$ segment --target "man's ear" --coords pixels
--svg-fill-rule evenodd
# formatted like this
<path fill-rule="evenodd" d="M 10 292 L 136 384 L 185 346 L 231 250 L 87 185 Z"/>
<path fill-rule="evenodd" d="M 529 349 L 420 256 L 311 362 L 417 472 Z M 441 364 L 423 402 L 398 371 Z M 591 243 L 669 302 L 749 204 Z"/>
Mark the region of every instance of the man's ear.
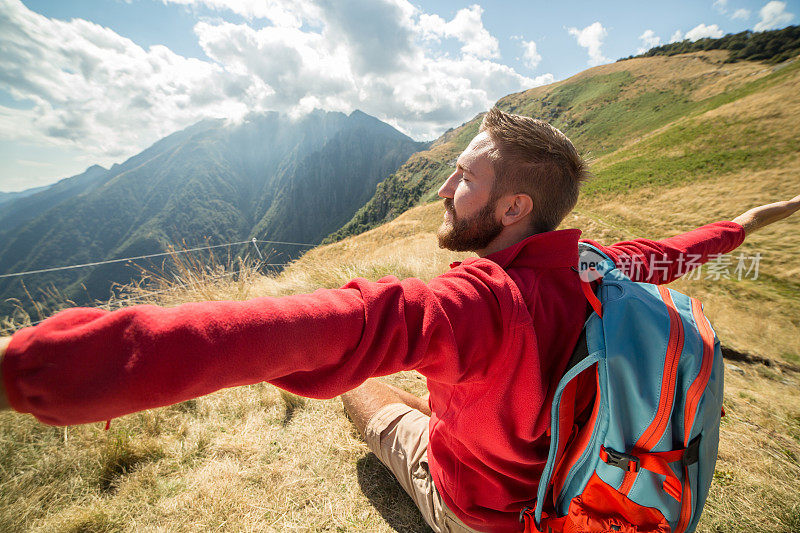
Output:
<path fill-rule="evenodd" d="M 517 223 L 523 220 L 532 212 L 533 206 L 533 200 L 529 195 L 522 193 L 512 195 L 508 195 L 501 201 L 504 208 L 501 218 L 501 223 L 505 226 L 509 226 Z"/>

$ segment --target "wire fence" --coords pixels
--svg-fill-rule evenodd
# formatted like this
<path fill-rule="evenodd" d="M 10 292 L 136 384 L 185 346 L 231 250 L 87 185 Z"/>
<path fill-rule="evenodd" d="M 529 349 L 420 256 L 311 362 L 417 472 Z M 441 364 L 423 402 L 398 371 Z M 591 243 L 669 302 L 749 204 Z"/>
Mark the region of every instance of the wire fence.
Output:
<path fill-rule="evenodd" d="M 4 274 L 0 275 L 0 279 L 14 277 L 52 272 L 65 270 L 82 268 L 122 262 L 183 254 L 192 252 L 246 244 L 264 243 L 313 247 L 318 246 L 313 244 L 251 239 L 252 240 L 234 242 L 180 250 L 114 259 L 101 261 L 61 266 L 18 272 Z M 268 264 L 265 266 L 282 266 L 285 264 Z M 260 257 L 263 257 L 259 249 L 256 244 L 256 249 Z"/>
<path fill-rule="evenodd" d="M 253 238 L 249 240 L 232 242 L 157 253 L 76 264 L 59 266 L 2 274 L 0 279 L 5 278 L 19 277 L 59 271 L 75 269 L 161 257 L 181 255 L 195 252 L 249 244 L 253 245 L 259 258 L 257 269 L 264 266 L 275 267 L 282 267 L 288 263 L 267 263 L 258 244 L 273 244 L 299 246 L 313 248 L 316 244 L 269 240 Z M 155 291 L 150 291 L 124 298 L 110 301 L 105 304 L 95 306 L 95 308 L 111 310 L 116 307 L 122 307 L 132 302 L 137 302 L 156 295 L 163 294 L 197 284 L 210 282 L 233 276 L 243 271 L 241 267 L 235 270 L 221 274 L 171 285 L 167 288 Z M 50 317 L 46 317 L 28 324 L 32 326 L 38 325 Z"/>

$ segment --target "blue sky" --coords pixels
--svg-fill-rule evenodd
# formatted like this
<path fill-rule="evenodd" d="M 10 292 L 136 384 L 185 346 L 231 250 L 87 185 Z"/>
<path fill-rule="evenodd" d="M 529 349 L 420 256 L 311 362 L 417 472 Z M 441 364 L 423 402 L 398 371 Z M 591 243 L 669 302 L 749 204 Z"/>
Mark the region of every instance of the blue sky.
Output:
<path fill-rule="evenodd" d="M 348 112 L 359 109 L 385 120 L 415 138 L 428 140 L 484 111 L 505 94 L 564 79 L 589 67 L 617 60 L 657 44 L 744 31 L 774 29 L 798 23 L 799 1 L 700 0 L 664 3 L 633 1 L 600 2 L 337 0 L 0 0 L 0 190 L 9 191 L 38 186 L 78 173 L 95 163 L 107 166 L 136 154 L 163 136 L 210 116 L 241 120 L 248 113 L 279 109 L 297 116 L 314 108 Z"/>

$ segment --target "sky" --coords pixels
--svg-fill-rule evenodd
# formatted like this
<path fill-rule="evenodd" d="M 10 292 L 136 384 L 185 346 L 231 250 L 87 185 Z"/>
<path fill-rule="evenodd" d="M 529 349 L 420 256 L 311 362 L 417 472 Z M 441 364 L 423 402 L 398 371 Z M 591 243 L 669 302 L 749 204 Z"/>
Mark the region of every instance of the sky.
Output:
<path fill-rule="evenodd" d="M 81 172 L 95 163 L 107 167 L 138 153 L 161 138 L 206 118 L 246 119 L 247 115 L 275 109 L 297 117 L 315 108 L 348 113 L 358 109 L 384 120 L 417 140 L 431 140 L 480 113 L 507 94 L 562 80 L 590 67 L 611 62 L 669 42 L 721 36 L 746 30 L 763 31 L 800 23 L 800 0 L 687 0 L 678 2 L 574 1 L 333 0 L 0 0 L 0 191 L 17 191 L 50 183 Z"/>

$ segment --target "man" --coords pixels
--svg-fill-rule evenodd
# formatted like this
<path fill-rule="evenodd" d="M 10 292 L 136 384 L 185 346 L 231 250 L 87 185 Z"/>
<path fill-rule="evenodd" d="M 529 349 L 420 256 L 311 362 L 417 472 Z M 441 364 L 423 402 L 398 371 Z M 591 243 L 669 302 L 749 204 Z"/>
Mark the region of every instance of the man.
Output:
<path fill-rule="evenodd" d="M 111 312 L 95 309 L 69 309 L 4 341 L 0 400 L 49 424 L 73 424 L 103 420 L 140 410 L 175 403 L 223 388 L 266 381 L 300 395 L 328 398 L 343 394 L 344 406 L 372 449 L 395 474 L 435 531 L 518 531 L 518 510 L 532 502 L 548 450 L 549 406 L 555 386 L 565 368 L 588 311 L 577 274 L 579 229 L 554 230 L 577 202 L 579 186 L 587 176 L 586 167 L 567 137 L 546 123 L 493 110 L 486 115 L 480 132 L 458 159 L 456 170 L 439 190 L 447 208 L 439 237 L 441 246 L 478 253 L 427 284 L 415 279 L 353 280 L 342 288 L 280 298 L 261 298 L 243 302 L 192 303 L 169 309 L 143 305 Z M 664 284 L 679 276 L 679 255 L 696 254 L 705 262 L 711 254 L 728 252 L 738 246 L 749 233 L 800 209 L 800 195 L 792 200 L 755 208 L 729 222 L 719 222 L 664 241 L 635 240 L 601 248 L 616 261 L 641 259 L 637 279 Z M 428 378 L 428 401 L 368 378 L 415 368 Z M 671 261 L 669 269 L 649 269 L 649 258 Z M 592 399 L 586 394 L 577 407 L 582 408 Z"/>

